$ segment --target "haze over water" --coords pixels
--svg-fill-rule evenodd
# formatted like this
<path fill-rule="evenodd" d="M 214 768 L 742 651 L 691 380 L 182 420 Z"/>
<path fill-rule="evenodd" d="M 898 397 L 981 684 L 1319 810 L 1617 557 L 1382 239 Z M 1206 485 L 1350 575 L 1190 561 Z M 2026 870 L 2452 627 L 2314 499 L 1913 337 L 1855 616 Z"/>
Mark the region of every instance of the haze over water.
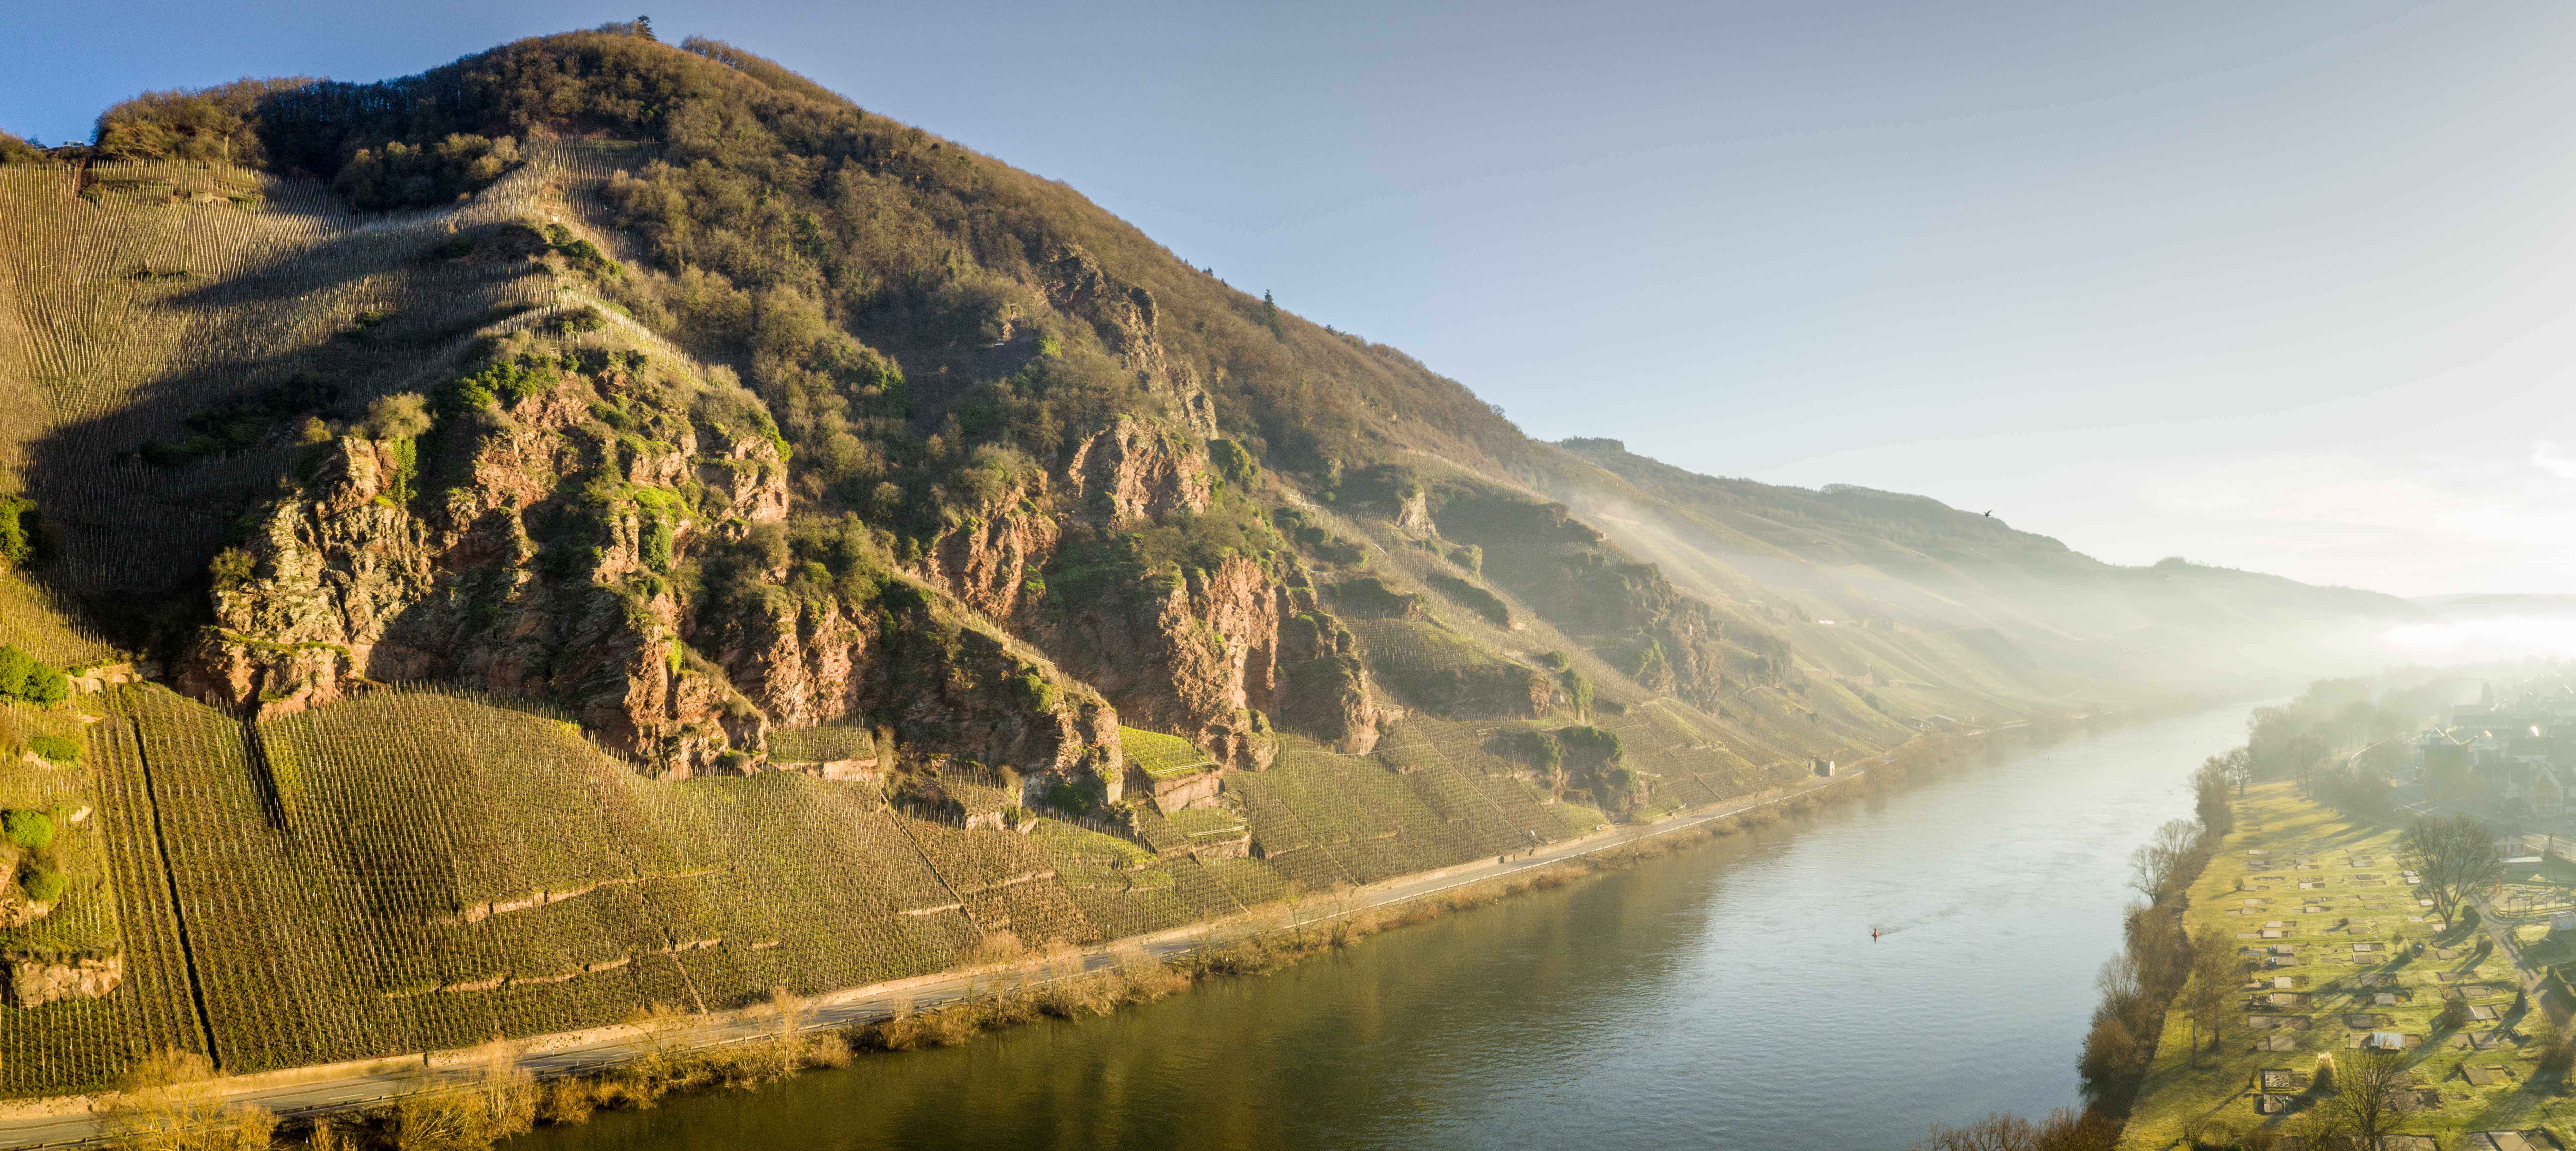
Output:
<path fill-rule="evenodd" d="M 954 1049 L 874 1059 L 755 1092 L 699 1095 L 517 1140 L 515 1149 L 901 1148 L 1512 1147 L 1660 1148 L 1905 1147 L 1933 1121 L 1964 1121 L 1998 1108 L 2034 1114 L 2077 1102 L 2074 1063 L 2094 1001 L 2091 974 L 2118 946 L 2127 854 L 2161 822 L 2190 814 L 2185 778 L 2201 759 L 2241 742 L 2244 705 L 1996 750 L 1896 793 L 1682 853 L 1563 891 L 1530 895 L 1391 934 L 1271 977 L 1219 981 L 1163 1003 L 1098 1020 L 1021 1028 Z"/>

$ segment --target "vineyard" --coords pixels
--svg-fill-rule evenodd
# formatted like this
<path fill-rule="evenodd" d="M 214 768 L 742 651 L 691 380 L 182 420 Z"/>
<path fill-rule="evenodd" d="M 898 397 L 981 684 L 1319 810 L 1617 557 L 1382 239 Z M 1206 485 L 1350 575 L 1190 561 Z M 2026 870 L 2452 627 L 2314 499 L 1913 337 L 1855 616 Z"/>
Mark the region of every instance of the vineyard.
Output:
<path fill-rule="evenodd" d="M 1270 771 L 1227 774 L 1220 804 L 1167 816 L 1142 803 L 1095 827 L 1017 815 L 1011 794 L 984 782 L 942 779 L 952 816 L 892 804 L 876 783 L 785 771 L 739 778 L 647 779 L 548 709 L 426 687 L 382 688 L 331 706 L 254 724 L 151 685 L 107 686 L 76 769 L 10 767 L 0 805 L 95 808 L 58 846 L 75 878 L 58 911 L 0 944 L 25 953 L 124 951 L 126 981 L 106 997 L 0 1012 L 0 1091 L 21 1096 L 96 1087 L 144 1051 L 181 1046 L 241 1073 L 603 1025 L 655 1004 L 696 1011 L 744 1005 L 782 986 L 807 994 L 937 971 L 1008 946 L 1091 943 L 1237 913 L 1289 896 L 1502 854 L 1603 826 L 1601 813 L 1554 797 L 1486 744 L 1507 724 L 1416 717 L 1394 727 L 1374 756 L 1342 756 L 1290 735 Z M 138 165 L 0 168 L 0 366 L 0 399 L 39 417 L 7 423 L 0 462 L 44 507 L 64 581 L 90 590 L 163 591 L 206 562 L 242 508 L 273 488 L 300 443 L 288 424 L 324 378 L 340 403 L 427 385 L 462 367 L 481 339 L 596 297 L 544 263 L 452 259 L 458 233 L 519 220 L 540 197 L 600 181 L 645 159 L 631 147 L 532 143 L 527 166 L 457 206 L 389 216 L 350 215 L 319 185 L 221 168 Z M 1496 654 L 1499 631 L 1472 619 L 1361 622 L 1367 658 L 1397 694 L 1455 715 L 1536 716 L 1553 698 L 1546 673 Z M 1670 806 L 1743 793 L 1765 779 L 1721 738 L 1643 707 L 1614 722 Z M 118 656 L 37 586 L 0 575 L 0 640 L 58 666 L 86 667 Z M 860 726 L 775 731 L 770 750 L 782 764 L 870 761 L 880 736 Z M 1185 738 L 1127 728 L 1125 752 L 1147 776 L 1175 777 L 1215 766 Z M 602 307 L 630 336 L 678 356 L 661 339 Z M 1644 698 L 1601 673 L 1606 698 Z"/>
<path fill-rule="evenodd" d="M 773 758 L 783 762 L 816 763 L 873 758 L 876 754 L 874 735 L 866 728 L 851 726 L 825 726 L 813 728 L 771 731 L 768 743 Z"/>
<path fill-rule="evenodd" d="M 1152 777 L 1162 777 L 1215 767 L 1215 761 L 1205 752 L 1187 740 L 1172 735 L 1132 728 L 1121 728 L 1122 746 L 1128 762 Z"/>
<path fill-rule="evenodd" d="M 48 593 L 0 569 L 0 645 L 16 647 L 55 667 L 80 668 L 106 660 L 115 655 L 113 647 L 83 626 Z"/>
<path fill-rule="evenodd" d="M 1438 715 L 1460 718 L 1493 718 L 1536 715 L 1555 692 L 1546 677 L 1535 669 L 1507 660 L 1437 623 L 1404 619 L 1362 619 L 1347 621 L 1363 642 L 1372 672 L 1403 702 Z"/>
<path fill-rule="evenodd" d="M 1607 825 L 1599 811 L 1554 801 L 1485 743 L 1501 727 L 1416 718 L 1396 727 L 1373 756 L 1343 756 L 1289 735 L 1272 769 L 1226 776 L 1226 805 L 1163 817 L 1140 805 L 1127 835 L 1041 817 L 1024 833 L 918 817 L 890 804 L 878 785 L 785 772 L 666 781 L 644 777 L 547 711 L 431 688 L 384 688 L 329 707 L 255 724 L 148 685 L 110 686 L 77 771 L 7 775 L 0 805 L 96 804 L 98 814 L 66 832 L 91 877 L 42 932 L 73 950 L 122 937 L 129 977 L 108 997 L 0 1012 L 0 1090 L 25 1096 L 97 1086 L 142 1052 L 171 1045 L 208 1052 L 230 1071 L 258 1071 L 604 1025 L 656 1003 L 694 1011 L 744 1006 L 783 986 L 808 994 L 938 971 L 986 953 L 1003 934 L 1023 947 L 1095 943 L 1241 912 L 1279 899 L 1515 851 Z M 1761 772 L 1705 749 L 1682 722 L 1641 707 L 1622 726 L 1640 754 L 1692 803 L 1759 784 Z M 1250 835 L 1255 858 L 1199 857 L 1194 848 Z"/>

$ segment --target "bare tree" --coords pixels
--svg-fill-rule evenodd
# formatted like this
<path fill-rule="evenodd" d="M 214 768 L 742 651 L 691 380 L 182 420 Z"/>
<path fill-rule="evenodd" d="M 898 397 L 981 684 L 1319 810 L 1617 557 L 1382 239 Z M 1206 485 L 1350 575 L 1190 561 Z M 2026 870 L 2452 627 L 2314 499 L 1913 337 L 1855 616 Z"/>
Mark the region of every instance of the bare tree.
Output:
<path fill-rule="evenodd" d="M 2446 920 L 2455 919 L 2458 905 L 2472 895 L 2477 887 L 2494 879 L 2500 873 L 2501 861 L 2492 833 L 2483 822 L 2465 814 L 2446 818 L 2429 816 L 2420 818 L 2400 837 L 2399 854 L 2422 879 L 2420 887 L 2423 897 L 2433 899 L 2436 911 Z"/>
<path fill-rule="evenodd" d="M 2238 797 L 2242 797 L 2246 788 L 2255 778 L 2253 762 L 2249 749 L 2239 746 L 2223 756 L 2225 776 L 2234 786 Z"/>
<path fill-rule="evenodd" d="M 2378 1148 L 2382 1136 L 2389 1134 L 2413 1111 L 2414 1093 L 2401 1051 L 2378 1048 L 2366 1048 L 2337 1060 L 2332 1093 L 2325 1098 L 2323 1108 L 2342 1120 L 2363 1148 Z"/>
<path fill-rule="evenodd" d="M 2161 899 L 2166 887 L 2200 845 L 2200 830 L 2191 820 L 2173 819 L 2161 826 L 2150 840 L 2133 852 L 2131 886 L 2152 902 Z"/>
<path fill-rule="evenodd" d="M 2028 1121 L 2016 1115 L 1996 1113 L 1958 1128 L 1935 1124 L 1928 1136 L 1912 1145 L 1913 1151 L 2034 1151 L 2039 1146 L 2037 1129 Z"/>
<path fill-rule="evenodd" d="M 2192 941 L 2191 972 L 2187 1003 L 2195 1031 L 2195 1061 L 2199 1050 L 2215 1050 L 2221 1039 L 2221 1030 L 2231 998 L 2245 974 L 2243 962 L 2233 943 L 2216 930 L 2202 932 Z"/>
<path fill-rule="evenodd" d="M 2282 1128 L 2294 1141 L 2291 1145 L 2312 1151 L 2347 1151 L 2355 1145 L 2349 1122 L 2339 1110 L 2331 1106 L 2317 1106 L 2300 1113 Z"/>

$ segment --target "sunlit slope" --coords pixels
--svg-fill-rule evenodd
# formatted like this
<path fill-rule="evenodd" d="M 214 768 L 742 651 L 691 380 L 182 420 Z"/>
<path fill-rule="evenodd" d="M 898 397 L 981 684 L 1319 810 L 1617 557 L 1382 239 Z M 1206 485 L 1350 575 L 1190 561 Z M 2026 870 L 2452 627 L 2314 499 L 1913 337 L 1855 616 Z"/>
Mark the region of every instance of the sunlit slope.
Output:
<path fill-rule="evenodd" d="M 1090 943 L 1236 913 L 1298 891 L 1381 880 L 1586 832 L 1605 822 L 1597 810 L 1547 800 L 1516 765 L 1482 750 L 1491 729 L 1424 719 L 1397 726 L 1377 756 L 1342 756 L 1296 741 L 1270 771 L 1241 776 L 1240 807 L 1146 818 L 1142 844 L 1049 819 L 1027 834 L 925 818 L 887 807 L 880 786 L 783 773 L 675 782 L 645 779 L 556 718 L 436 691 L 386 691 L 271 723 L 249 724 L 152 686 L 112 689 L 92 739 L 112 881 L 124 919 L 128 982 L 108 998 L 0 1014 L 0 1084 L 13 1094 L 74 1090 L 110 1080 L 135 1053 L 168 1044 L 213 1053 L 228 1069 L 252 1071 L 608 1024 L 651 1004 L 697 1009 L 742 1006 L 783 985 L 807 994 L 952 967 L 992 941 Z M 1767 769 L 1732 756 L 1686 753 L 1712 738 L 1692 720 L 1649 704 L 1624 719 L 1640 767 L 1660 771 L 1678 802 L 1703 802 L 1798 777 L 1804 765 Z"/>

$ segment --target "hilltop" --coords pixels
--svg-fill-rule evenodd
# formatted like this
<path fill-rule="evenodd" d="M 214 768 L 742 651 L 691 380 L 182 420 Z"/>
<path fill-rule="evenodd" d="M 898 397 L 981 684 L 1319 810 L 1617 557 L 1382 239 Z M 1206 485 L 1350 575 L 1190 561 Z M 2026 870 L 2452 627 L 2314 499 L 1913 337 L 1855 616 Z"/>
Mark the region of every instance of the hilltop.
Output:
<path fill-rule="evenodd" d="M 177 1045 L 246 1071 L 599 1025 L 654 1004 L 702 1010 L 913 975 L 1034 946 L 1134 935 L 1776 788 L 1940 729 L 2157 703 L 2333 662 L 2340 634 L 2422 614 L 2402 601 L 2192 565 L 2121 569 L 1925 499 L 1842 487 L 1817 493 L 1690 475 L 1599 441 L 1535 442 L 1463 387 L 1394 349 L 1307 322 L 1193 267 L 1070 189 L 878 115 L 737 47 L 623 26 L 521 41 L 384 84 L 277 79 L 141 97 L 105 112 L 91 145 L 0 155 L 0 643 L 70 677 L 62 698 L 0 695 L 0 808 L 51 828 L 0 911 L 0 1092 L 37 1095 L 104 1083 L 138 1051 Z"/>

